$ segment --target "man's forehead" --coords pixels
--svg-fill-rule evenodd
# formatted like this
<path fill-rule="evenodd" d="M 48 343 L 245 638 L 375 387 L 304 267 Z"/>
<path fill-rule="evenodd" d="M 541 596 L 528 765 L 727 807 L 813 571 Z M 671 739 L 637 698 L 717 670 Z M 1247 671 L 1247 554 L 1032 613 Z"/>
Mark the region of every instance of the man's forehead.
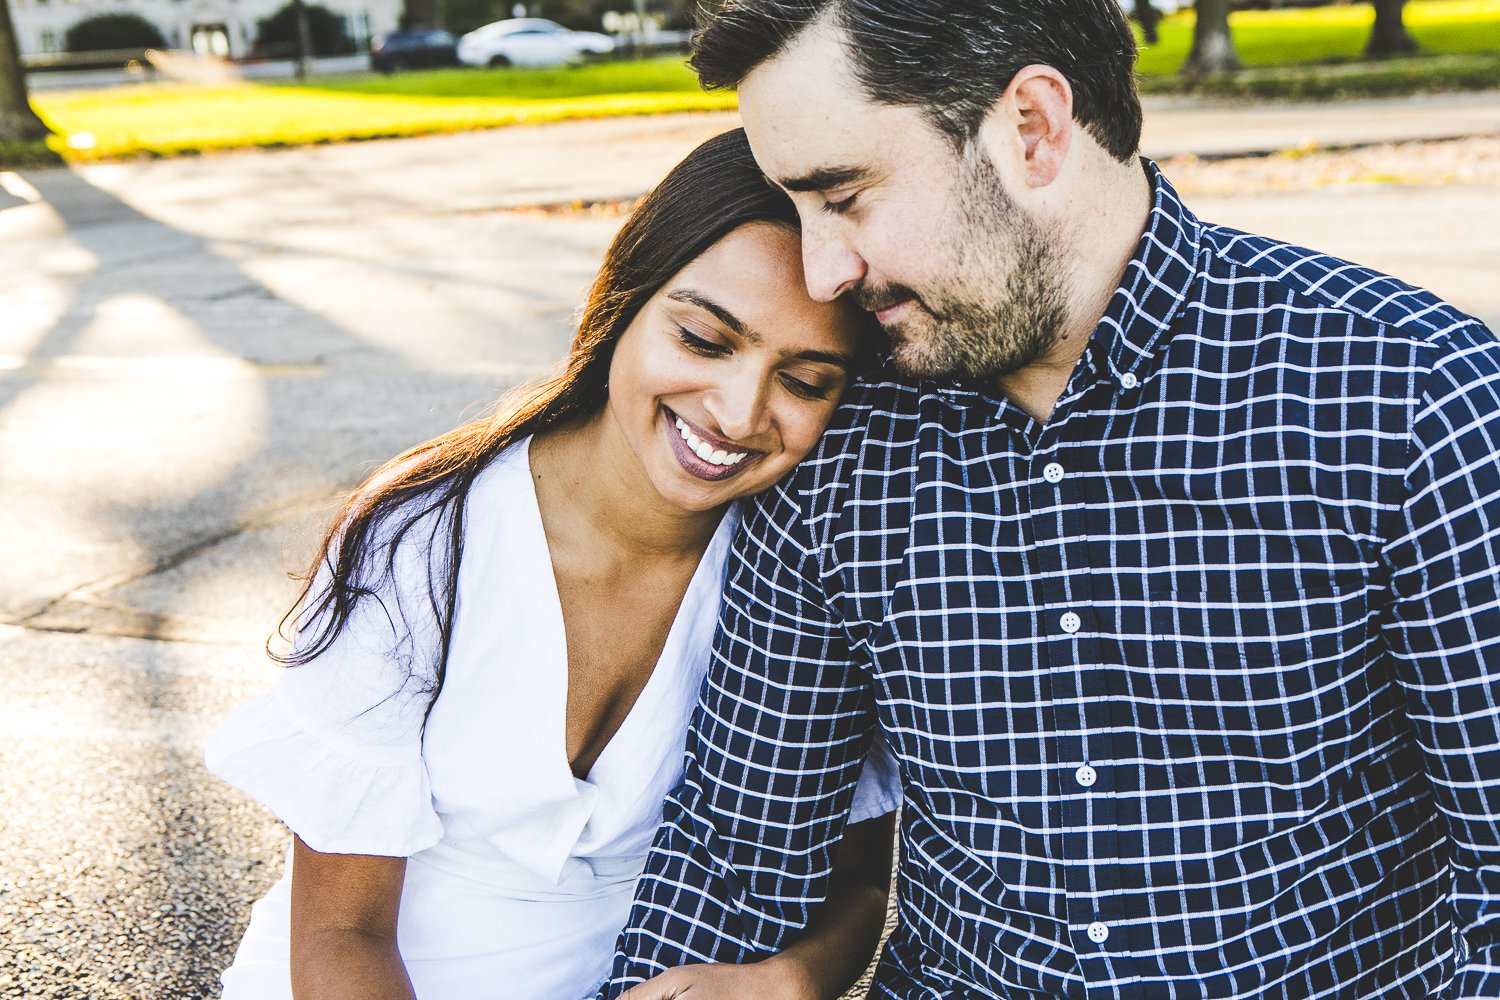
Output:
<path fill-rule="evenodd" d="M 771 179 L 790 190 L 827 190 L 856 179 L 856 174 L 869 172 L 880 150 L 881 121 L 898 109 L 869 100 L 848 64 L 835 30 L 816 26 L 806 30 L 779 54 L 757 67 L 743 81 L 739 91 L 741 117 L 757 161 Z"/>

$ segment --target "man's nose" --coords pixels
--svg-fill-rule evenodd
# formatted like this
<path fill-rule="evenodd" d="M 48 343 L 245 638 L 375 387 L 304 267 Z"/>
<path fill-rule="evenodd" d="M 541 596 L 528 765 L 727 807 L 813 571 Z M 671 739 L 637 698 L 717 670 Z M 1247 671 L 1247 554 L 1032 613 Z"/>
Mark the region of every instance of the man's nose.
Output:
<path fill-rule="evenodd" d="M 867 269 L 864 261 L 847 242 L 827 226 L 805 221 L 802 237 L 802 252 L 805 282 L 811 299 L 822 302 L 831 301 L 858 284 L 864 278 Z"/>

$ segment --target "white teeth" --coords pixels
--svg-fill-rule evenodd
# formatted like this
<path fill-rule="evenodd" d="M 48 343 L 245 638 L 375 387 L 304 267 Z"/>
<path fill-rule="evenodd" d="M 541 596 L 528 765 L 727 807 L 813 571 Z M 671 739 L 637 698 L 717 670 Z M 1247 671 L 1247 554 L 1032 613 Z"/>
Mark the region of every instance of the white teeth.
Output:
<path fill-rule="evenodd" d="M 730 453 L 722 449 L 716 449 L 693 433 L 689 426 L 680 417 L 675 419 L 674 424 L 680 435 L 690 448 L 699 458 L 708 463 L 726 467 L 736 465 L 744 459 L 748 453 Z"/>

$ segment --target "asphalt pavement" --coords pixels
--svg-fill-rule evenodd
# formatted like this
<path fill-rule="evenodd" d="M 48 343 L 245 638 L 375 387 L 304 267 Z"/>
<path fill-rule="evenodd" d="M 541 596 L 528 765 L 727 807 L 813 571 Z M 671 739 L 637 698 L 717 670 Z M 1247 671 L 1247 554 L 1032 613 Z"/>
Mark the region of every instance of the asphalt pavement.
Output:
<path fill-rule="evenodd" d="M 262 809 L 204 773 L 201 737 L 235 701 L 269 686 L 276 673 L 260 652 L 338 495 L 383 459 L 487 407 L 509 387 L 544 370 L 564 352 L 576 307 L 627 200 L 641 193 L 696 142 L 735 123 L 729 114 L 585 122 L 295 150 L 0 174 L 0 588 L 0 998 L 196 998 L 216 995 L 215 974 L 232 953 L 249 904 L 277 875 L 286 834 Z M 1179 101 L 1149 105 L 1146 144 L 1203 217 L 1317 247 L 1419 282 L 1500 326 L 1500 94 L 1314 106 L 1226 107 Z"/>

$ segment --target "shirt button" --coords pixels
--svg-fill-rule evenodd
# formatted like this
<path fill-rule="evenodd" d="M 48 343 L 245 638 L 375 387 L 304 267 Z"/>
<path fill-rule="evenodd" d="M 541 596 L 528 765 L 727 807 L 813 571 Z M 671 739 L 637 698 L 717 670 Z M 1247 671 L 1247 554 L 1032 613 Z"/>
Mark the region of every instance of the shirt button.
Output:
<path fill-rule="evenodd" d="M 1081 619 L 1076 613 L 1068 612 L 1062 615 L 1060 621 L 1061 626 L 1064 632 L 1071 634 L 1079 631 L 1081 627 Z"/>
<path fill-rule="evenodd" d="M 1054 462 L 1046 465 L 1043 471 L 1043 476 L 1048 483 L 1056 484 L 1064 478 L 1064 468 L 1058 463 Z"/>
<path fill-rule="evenodd" d="M 1090 940 L 1096 943 L 1102 943 L 1106 941 L 1111 933 L 1109 929 L 1103 922 L 1095 921 L 1090 924 L 1087 929 L 1087 934 Z"/>
<path fill-rule="evenodd" d="M 1120 383 L 1126 390 L 1133 389 L 1138 385 L 1138 377 L 1132 372 L 1127 371 L 1122 374 L 1120 378 Z"/>
<path fill-rule="evenodd" d="M 1092 787 L 1097 781 L 1097 770 L 1086 764 L 1077 768 L 1075 772 L 1075 777 L 1078 783 L 1084 787 Z"/>

